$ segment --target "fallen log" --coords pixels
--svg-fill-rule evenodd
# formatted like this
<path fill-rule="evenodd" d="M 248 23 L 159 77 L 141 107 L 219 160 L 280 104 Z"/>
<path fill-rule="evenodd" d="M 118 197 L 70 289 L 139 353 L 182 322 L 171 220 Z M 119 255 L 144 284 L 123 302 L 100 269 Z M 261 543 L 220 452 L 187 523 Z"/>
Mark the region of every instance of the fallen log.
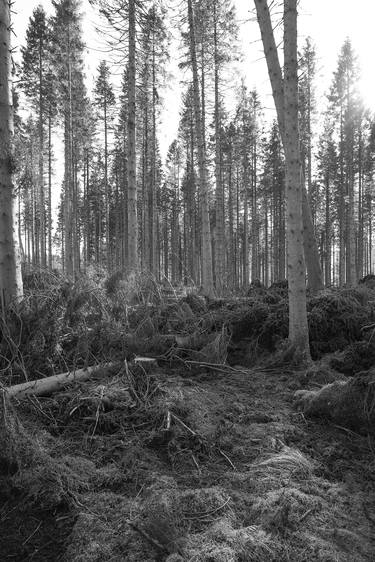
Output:
<path fill-rule="evenodd" d="M 104 375 L 107 374 L 114 365 L 114 363 L 106 363 L 108 364 L 97 365 L 63 373 L 44 378 L 22 383 L 3 389 L 8 397 L 16 397 L 17 399 L 21 399 L 29 395 L 35 395 L 39 396 L 44 395 L 49 395 L 54 392 L 58 391 L 63 388 L 68 384 L 84 381 L 99 373 Z"/>

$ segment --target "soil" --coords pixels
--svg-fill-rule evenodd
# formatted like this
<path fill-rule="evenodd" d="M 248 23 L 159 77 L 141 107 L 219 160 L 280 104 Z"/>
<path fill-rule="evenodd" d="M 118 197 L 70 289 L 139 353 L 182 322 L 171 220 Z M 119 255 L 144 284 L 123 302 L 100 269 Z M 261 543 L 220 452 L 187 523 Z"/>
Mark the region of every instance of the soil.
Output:
<path fill-rule="evenodd" d="M 375 444 L 373 438 L 320 420 L 307 419 L 292 407 L 293 392 L 307 385 L 303 374 L 285 370 L 223 366 L 210 369 L 182 361 L 176 365 L 160 360 L 158 367 L 147 373 L 123 365 L 113 377 L 84 383 L 48 398 L 32 399 L 17 406 L 18 415 L 26 430 L 38 439 L 57 463 L 63 462 L 79 472 L 83 484 L 74 488 L 67 484 L 64 494 L 53 502 L 47 496 L 52 486 L 40 487 L 31 500 L 22 485 L 0 500 L 0 560 L 65 562 L 134 561 L 202 562 L 287 561 L 361 562 L 375 560 Z M 318 387 L 312 377 L 309 388 Z"/>

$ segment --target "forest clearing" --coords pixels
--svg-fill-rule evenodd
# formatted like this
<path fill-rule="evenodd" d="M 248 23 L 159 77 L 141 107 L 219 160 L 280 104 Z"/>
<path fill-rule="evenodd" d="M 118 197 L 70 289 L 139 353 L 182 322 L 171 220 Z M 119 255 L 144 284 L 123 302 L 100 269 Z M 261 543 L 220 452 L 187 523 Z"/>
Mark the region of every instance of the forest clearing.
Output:
<path fill-rule="evenodd" d="M 307 0 L 235 0 L 33 0 L 29 3 L 0 1 L 0 561 L 69 562 L 372 562 L 375 558 L 375 288 L 374 260 L 375 110 L 365 98 L 361 64 L 349 35 L 342 40 L 334 70 L 322 75 L 319 47 L 305 31 L 307 6 L 311 7 L 310 33 L 318 10 Z M 332 19 L 329 40 L 341 40 L 340 23 L 367 28 L 342 0 L 336 28 Z M 359 32 L 369 53 L 372 35 Z M 261 50 L 260 66 L 249 59 Z"/>

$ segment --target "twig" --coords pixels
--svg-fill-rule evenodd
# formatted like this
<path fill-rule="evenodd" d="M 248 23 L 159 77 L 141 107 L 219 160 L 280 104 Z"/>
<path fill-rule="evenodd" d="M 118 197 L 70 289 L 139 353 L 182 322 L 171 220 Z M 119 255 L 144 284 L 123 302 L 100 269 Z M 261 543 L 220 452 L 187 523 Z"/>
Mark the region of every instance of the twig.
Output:
<path fill-rule="evenodd" d="M 25 546 L 28 541 L 34 536 L 39 529 L 42 524 L 42 522 L 41 520 L 35 529 L 31 534 L 22 544 L 22 546 Z"/>
<path fill-rule="evenodd" d="M 237 470 L 235 466 L 227 455 L 220 449 L 218 449 L 220 453 L 228 462 L 234 470 Z"/>
<path fill-rule="evenodd" d="M 176 414 L 172 413 L 171 412 L 171 416 L 187 430 L 194 436 L 195 436 L 199 435 L 195 432 L 180 419 Z"/>
<path fill-rule="evenodd" d="M 171 413 L 168 409 L 167 415 L 166 426 L 166 431 L 169 431 L 170 430 L 171 420 Z"/>
<path fill-rule="evenodd" d="M 205 512 L 201 512 L 190 514 L 184 513 L 185 517 L 188 519 L 198 519 L 202 518 L 207 517 L 210 515 L 212 515 L 217 512 L 224 508 L 229 503 L 230 499 L 229 497 L 224 503 L 216 508 L 213 509 Z"/>
<path fill-rule="evenodd" d="M 315 510 L 314 506 L 313 508 L 308 509 L 300 518 L 299 522 L 301 522 L 308 517 L 308 515 L 314 511 Z"/>
<path fill-rule="evenodd" d="M 201 473 L 201 471 L 198 463 L 193 453 L 191 453 L 192 457 L 192 459 L 199 473 Z"/>
<path fill-rule="evenodd" d="M 154 547 L 161 551 L 166 552 L 167 550 L 161 543 L 149 535 L 145 530 L 140 527 L 139 527 L 134 523 L 128 520 L 125 522 L 132 528 L 136 531 L 144 538 L 150 542 Z"/>

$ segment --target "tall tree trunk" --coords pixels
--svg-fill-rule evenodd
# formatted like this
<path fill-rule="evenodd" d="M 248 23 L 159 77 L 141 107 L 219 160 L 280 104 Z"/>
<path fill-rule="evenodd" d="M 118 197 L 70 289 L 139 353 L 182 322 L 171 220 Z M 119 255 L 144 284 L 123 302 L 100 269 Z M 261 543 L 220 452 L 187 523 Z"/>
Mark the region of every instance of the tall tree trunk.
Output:
<path fill-rule="evenodd" d="M 153 21 L 152 40 L 152 129 L 151 152 L 151 178 L 149 196 L 149 219 L 150 241 L 150 271 L 159 278 L 157 251 L 157 232 L 156 209 L 156 188 L 157 184 L 156 155 L 156 98 L 157 94 L 156 75 L 155 33 L 155 21 Z"/>
<path fill-rule="evenodd" d="M 10 37 L 11 28 L 10 17 L 10 3 L 6 0 L 0 0 L 0 134 L 0 206 L 1 210 L 0 231 L 0 304 L 2 311 L 14 298 L 21 298 L 23 294 L 20 253 L 18 239 L 17 212 L 13 181 L 13 114 L 11 72 L 12 67 Z"/>
<path fill-rule="evenodd" d="M 41 40 L 39 43 L 39 113 L 38 117 L 39 139 L 39 153 L 38 157 L 39 161 L 39 192 L 40 198 L 39 202 L 40 214 L 40 243 L 41 265 L 44 269 L 46 266 L 46 236 L 45 213 L 45 203 L 44 180 L 44 134 L 43 119 L 44 115 L 43 98 L 43 69 L 42 50 L 43 46 Z"/>
<path fill-rule="evenodd" d="M 330 287 L 332 281 L 331 280 L 331 224 L 330 207 L 331 203 L 330 196 L 330 184 L 329 171 L 327 174 L 325 181 L 325 283 L 327 287 Z"/>
<path fill-rule="evenodd" d="M 52 256 L 52 121 L 51 110 L 50 108 L 48 119 L 48 202 L 47 206 L 48 234 L 48 266 L 51 270 L 53 263 Z"/>
<path fill-rule="evenodd" d="M 346 270 L 347 274 L 346 283 L 349 286 L 353 286 L 357 283 L 356 261 L 355 263 L 356 253 L 356 239 L 354 214 L 355 212 L 354 205 L 354 121 L 352 102 L 350 88 L 350 78 L 347 76 L 346 101 L 347 106 L 346 119 L 346 171 L 347 199 L 348 203 L 346 213 Z"/>
<path fill-rule="evenodd" d="M 252 237 L 251 235 L 252 243 L 251 272 L 251 277 L 253 281 L 259 277 L 258 264 L 258 252 L 259 236 L 257 202 L 257 133 L 255 130 L 254 141 L 252 149 L 252 196 L 251 200 L 252 204 L 252 221 L 251 225 Z M 257 111 L 256 102 L 254 102 L 254 118 L 255 128 L 257 125 Z"/>
<path fill-rule="evenodd" d="M 108 112 L 106 95 L 105 93 L 104 100 L 104 173 L 105 195 L 105 212 L 106 254 L 106 260 L 107 270 L 110 271 L 112 263 L 111 255 L 110 238 L 110 218 L 109 195 L 108 170 L 108 125 L 107 121 L 108 119 L 107 112 Z"/>
<path fill-rule="evenodd" d="M 282 74 L 268 5 L 267 0 L 254 0 L 257 12 L 257 17 L 261 33 L 264 51 L 275 104 L 281 137 L 284 145 L 285 141 L 284 108 L 284 91 Z M 323 288 L 323 281 L 318 248 L 315 236 L 309 203 L 304 183 L 304 179 L 301 166 L 300 178 L 302 193 L 303 229 L 303 236 L 304 252 L 306 261 L 309 286 L 314 292 Z"/>
<path fill-rule="evenodd" d="M 65 182 L 64 205 L 64 227 L 65 231 L 64 242 L 64 258 L 65 272 L 69 277 L 73 277 L 75 272 L 74 270 L 73 227 L 73 198 L 74 194 L 73 177 L 73 126 L 72 103 L 72 83 L 71 60 L 70 29 L 68 24 L 68 62 L 68 98 L 65 110 L 64 152 L 65 158 Z"/>
<path fill-rule="evenodd" d="M 208 190 L 207 173 L 207 167 L 205 145 L 201 108 L 200 95 L 197 64 L 195 32 L 193 9 L 192 4 L 192 0 L 188 0 L 188 12 L 190 43 L 190 52 L 193 76 L 194 112 L 196 133 L 198 149 L 198 156 L 200 183 L 200 194 L 202 227 L 202 283 L 204 292 L 208 296 L 214 296 L 212 264 L 211 235 L 210 226 Z"/>
<path fill-rule="evenodd" d="M 216 200 L 215 255 L 215 275 L 216 289 L 219 295 L 222 291 L 224 280 L 225 255 L 224 248 L 224 197 L 222 181 L 221 158 L 221 136 L 220 115 L 219 82 L 219 62 L 218 49 L 217 26 L 217 0 L 214 0 L 213 11 L 214 9 L 214 79 L 215 101 L 214 120 L 215 118 L 215 162 Z"/>
<path fill-rule="evenodd" d="M 128 266 L 131 272 L 138 270 L 138 234 L 137 211 L 137 194 L 136 171 L 136 62 L 135 57 L 136 53 L 135 38 L 136 25 L 135 10 L 135 0 L 129 0 L 129 43 L 128 76 L 128 120 L 127 125 L 128 139 L 128 160 L 127 164 L 128 180 L 128 223 L 127 227 L 128 233 Z"/>
<path fill-rule="evenodd" d="M 364 228 L 363 219 L 364 221 L 363 212 L 363 166 L 362 157 L 363 149 L 362 145 L 363 141 L 362 136 L 362 121 L 359 126 L 358 153 L 358 240 L 357 263 L 357 279 L 361 279 L 363 277 L 364 265 Z"/>
<path fill-rule="evenodd" d="M 284 66 L 285 70 L 284 85 L 284 109 L 286 176 L 287 250 L 289 301 L 289 341 L 298 351 L 304 361 L 309 360 L 309 344 L 306 302 L 305 265 L 303 243 L 302 202 L 300 148 L 298 125 L 298 73 L 297 50 L 297 13 L 296 0 L 284 0 Z"/>

